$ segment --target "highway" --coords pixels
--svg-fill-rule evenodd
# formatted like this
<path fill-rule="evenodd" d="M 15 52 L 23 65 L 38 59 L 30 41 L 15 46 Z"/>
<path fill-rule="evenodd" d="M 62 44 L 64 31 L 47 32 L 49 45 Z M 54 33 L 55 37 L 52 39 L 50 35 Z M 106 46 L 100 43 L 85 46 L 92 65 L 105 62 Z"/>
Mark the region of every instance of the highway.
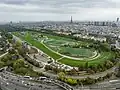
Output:
<path fill-rule="evenodd" d="M 95 85 L 82 86 L 84 87 L 78 86 L 78 88 L 73 89 L 76 90 L 120 90 L 120 79 L 115 80 L 105 81 L 104 82 L 93 84 Z M 24 83 L 25 89 L 22 90 L 34 90 L 33 88 L 35 88 L 35 90 L 37 90 L 65 90 L 59 87 L 55 87 L 57 85 L 53 84 L 49 87 L 47 86 L 49 86 L 51 82 L 48 84 L 43 83 L 45 84 L 43 85 L 39 84 L 39 85 L 36 84 L 31 86 L 29 85 L 26 86 L 26 83 Z M 104 72 L 99 73 L 92 75 L 78 76 L 68 76 L 68 77 L 76 79 L 79 78 L 79 79 L 82 78 L 88 77 L 95 78 L 95 79 L 102 76 L 105 76 L 107 73 L 114 72 L 114 71 L 116 67 L 115 65 L 113 68 L 112 66 L 112 68 L 107 70 Z M 44 74 L 54 78 L 55 77 L 57 76 L 55 75 L 50 73 L 44 72 L 43 71 Z M 34 67 L 35 71 L 40 70 L 38 67 L 37 69 L 35 68 Z M 29 81 L 27 80 L 25 80 L 27 83 L 28 85 Z M 50 87 L 53 85 L 54 87 Z M 19 88 L 18 90 L 20 90 Z M 67 90 L 69 90 L 68 88 Z M 38 88 L 39 86 L 39 89 Z"/>
<path fill-rule="evenodd" d="M 120 79 L 116 79 L 118 80 L 111 80 L 103 82 L 89 86 L 89 89 L 92 90 L 120 90 Z"/>
<path fill-rule="evenodd" d="M 0 87 L 4 90 L 66 90 L 62 88 L 58 85 L 57 85 L 59 81 L 51 79 L 51 80 L 47 78 L 43 80 L 39 80 L 38 78 L 32 78 L 30 79 L 29 77 L 29 79 L 22 76 L 21 76 L 5 71 L 1 72 L 0 73 Z M 114 80 L 110 80 L 94 84 L 94 85 L 83 86 L 83 87 L 78 86 L 78 88 L 72 89 L 65 89 L 68 90 L 120 90 L 120 79 L 116 79 Z M 40 81 L 39 83 L 32 80 Z M 52 82 L 53 80 L 54 82 L 54 83 Z"/>
<path fill-rule="evenodd" d="M 10 73 L 6 71 L 2 71 L 4 72 L 0 72 L 0 87 L 4 90 L 64 90 L 66 89 L 62 88 L 58 85 L 53 83 L 48 80 L 49 81 L 45 81 L 45 80 L 38 83 L 34 81 L 36 79 L 34 78 L 30 78 L 32 79 L 27 78 L 17 75 Z"/>
<path fill-rule="evenodd" d="M 97 83 L 92 85 L 82 86 L 84 87 L 79 87 L 79 86 L 74 89 L 75 90 L 120 90 L 120 79 L 118 78 L 119 79 L 105 81 L 103 82 Z"/>

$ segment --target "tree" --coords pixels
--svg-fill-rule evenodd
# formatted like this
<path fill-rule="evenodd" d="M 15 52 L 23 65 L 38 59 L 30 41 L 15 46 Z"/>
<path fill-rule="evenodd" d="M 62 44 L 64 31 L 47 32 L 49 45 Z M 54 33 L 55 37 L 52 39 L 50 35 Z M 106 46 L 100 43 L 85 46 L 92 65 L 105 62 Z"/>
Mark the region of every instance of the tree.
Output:
<path fill-rule="evenodd" d="M 59 80 L 64 81 L 65 77 L 65 73 L 64 72 L 60 72 L 59 74 L 58 72 L 58 79 L 61 79 Z"/>
<path fill-rule="evenodd" d="M 85 68 L 83 64 L 81 64 L 78 68 L 79 71 L 83 71 Z"/>
<path fill-rule="evenodd" d="M 77 80 L 75 79 L 67 78 L 67 83 L 69 83 L 71 85 L 76 85 L 77 84 Z"/>
<path fill-rule="evenodd" d="M 34 59 L 38 59 L 37 58 L 35 54 L 33 55 Z"/>
<path fill-rule="evenodd" d="M 95 83 L 95 79 L 93 79 L 88 77 L 85 79 L 81 80 L 82 83 L 87 85 L 88 84 L 94 84 Z"/>
<path fill-rule="evenodd" d="M 8 62 L 6 61 L 11 60 L 11 56 L 12 55 L 8 54 L 2 58 L 1 59 L 2 62 Z"/>
<path fill-rule="evenodd" d="M 105 78 L 101 77 L 100 77 L 96 80 L 99 81 L 101 81 Z"/>
<path fill-rule="evenodd" d="M 22 47 L 18 47 L 17 49 L 20 55 L 22 55 L 26 54 L 25 49 L 24 51 Z"/>
<path fill-rule="evenodd" d="M 98 71 L 104 71 L 105 69 L 104 65 L 100 64 L 97 66 Z"/>
<path fill-rule="evenodd" d="M 21 68 L 16 68 L 15 71 L 15 73 L 23 75 L 27 75 L 26 74 L 28 71 L 28 69 L 23 67 L 19 67 Z"/>
<path fill-rule="evenodd" d="M 40 37 L 44 37 L 41 33 Z"/>
<path fill-rule="evenodd" d="M 108 69 L 112 67 L 114 64 L 109 60 L 105 61 L 105 62 L 104 66 Z"/>
<path fill-rule="evenodd" d="M 16 41 L 14 45 L 15 48 L 17 48 L 23 45 L 22 44 L 20 41 Z"/>
<path fill-rule="evenodd" d="M 95 71 L 89 68 L 88 67 L 87 73 L 94 74 L 95 72 Z"/>
<path fill-rule="evenodd" d="M 4 62 L 1 62 L 0 60 L 0 67 L 1 69 L 4 65 Z"/>
<path fill-rule="evenodd" d="M 78 73 L 77 72 L 75 68 L 74 68 L 70 70 L 69 73 L 70 75 L 74 75 Z"/>
<path fill-rule="evenodd" d="M 53 69 L 52 67 L 52 71 L 56 72 L 54 73 L 59 73 L 59 68 L 58 67 L 54 67 Z"/>
<path fill-rule="evenodd" d="M 52 70 L 52 67 L 49 65 L 45 65 L 45 69 L 46 71 L 51 70 Z"/>
<path fill-rule="evenodd" d="M 85 63 L 85 68 L 88 69 L 88 62 Z"/>
<path fill-rule="evenodd" d="M 116 76 L 119 77 L 120 77 L 120 63 L 118 63 L 118 67 L 116 69 Z"/>
<path fill-rule="evenodd" d="M 96 73 L 98 70 L 97 65 L 92 65 L 88 67 Z"/>
<path fill-rule="evenodd" d="M 24 60 L 20 59 L 16 61 L 15 61 L 13 65 L 14 68 L 19 68 L 24 67 L 25 63 L 24 64 Z"/>
<path fill-rule="evenodd" d="M 108 78 L 110 78 L 112 75 L 112 73 L 107 73 L 105 77 Z"/>
<path fill-rule="evenodd" d="M 14 48 L 11 48 L 11 50 L 10 48 L 8 52 L 11 54 L 16 54 L 17 53 Z"/>

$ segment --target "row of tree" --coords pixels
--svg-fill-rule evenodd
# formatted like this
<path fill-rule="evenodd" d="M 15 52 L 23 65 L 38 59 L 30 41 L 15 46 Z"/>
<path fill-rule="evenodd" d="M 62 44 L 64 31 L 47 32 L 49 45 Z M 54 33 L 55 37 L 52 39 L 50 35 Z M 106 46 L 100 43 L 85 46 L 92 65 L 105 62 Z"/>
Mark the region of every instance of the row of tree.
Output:
<path fill-rule="evenodd" d="M 23 75 L 27 75 L 37 77 L 43 75 L 41 76 L 45 76 L 41 73 L 33 71 L 33 67 L 28 63 L 24 61 L 24 56 L 21 60 L 21 55 L 27 54 L 26 53 L 27 49 L 23 48 L 22 43 L 18 41 L 15 41 L 15 43 L 13 37 L 11 37 L 11 34 L 7 32 L 5 32 L 5 37 L 9 37 L 6 39 L 11 39 L 10 42 L 11 40 L 10 44 L 12 44 L 12 46 L 10 49 L 9 47 L 8 54 L 1 58 L 0 61 L 0 67 L 2 67 L 7 66 L 12 68 L 11 71 L 17 74 Z"/>
<path fill-rule="evenodd" d="M 58 73 L 63 72 L 67 74 L 68 75 L 79 75 L 81 71 L 83 71 L 88 74 L 94 74 L 100 72 L 102 72 L 113 67 L 115 63 L 116 64 L 117 63 L 109 60 L 107 60 L 102 64 L 97 65 L 93 65 L 89 66 L 88 62 L 85 63 L 85 65 L 81 65 L 77 68 L 79 69 L 76 69 L 74 68 L 68 71 L 66 71 L 66 70 L 59 67 L 50 65 L 46 65 L 45 68 L 46 71 L 50 70 L 57 74 Z"/>
<path fill-rule="evenodd" d="M 64 72 L 60 72 L 58 75 L 58 79 L 71 85 L 81 85 L 81 84 L 85 85 L 94 84 L 100 81 L 102 81 L 106 79 L 109 79 L 112 75 L 113 77 L 114 73 L 109 73 L 102 77 L 101 77 L 94 79 L 89 77 L 82 79 L 75 79 L 67 77 L 66 78 L 66 74 Z"/>

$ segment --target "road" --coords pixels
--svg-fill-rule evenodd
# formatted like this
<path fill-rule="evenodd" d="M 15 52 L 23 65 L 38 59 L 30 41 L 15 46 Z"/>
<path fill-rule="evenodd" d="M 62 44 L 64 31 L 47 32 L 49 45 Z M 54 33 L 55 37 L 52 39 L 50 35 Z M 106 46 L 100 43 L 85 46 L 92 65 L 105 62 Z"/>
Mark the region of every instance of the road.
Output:
<path fill-rule="evenodd" d="M 90 90 L 120 90 L 120 79 L 115 79 L 117 80 L 112 80 L 106 81 L 99 83 L 98 83 L 94 85 L 89 86 Z"/>
<path fill-rule="evenodd" d="M 96 79 L 97 78 L 102 77 L 109 73 L 114 72 L 114 71 L 116 68 L 116 66 L 113 67 L 103 72 L 96 73 L 94 74 L 86 75 L 76 76 L 72 76 L 68 75 L 66 76 L 72 78 L 77 79 L 83 79 L 88 77 Z M 47 72 L 48 71 L 43 70 L 43 67 L 42 69 L 34 66 L 32 65 L 33 66 L 33 70 L 39 72 L 40 72 L 42 71 L 46 76 L 50 76 L 52 78 L 56 78 L 58 76 L 56 74 Z"/>
<path fill-rule="evenodd" d="M 74 90 L 116 90 L 117 87 L 117 90 L 120 90 L 119 86 L 120 84 L 120 80 L 117 82 L 112 82 L 112 83 L 108 81 L 96 84 L 88 86 L 86 86 L 83 88 L 82 89 L 79 85 L 79 88 Z M 79 76 L 66 76 L 68 77 L 77 79 L 75 78 L 79 78 L 80 79 L 89 77 L 93 78 L 97 79 L 96 78 L 104 76 L 108 73 L 114 72 L 114 71 L 116 67 L 115 65 L 114 67 L 103 72 L 94 74 L 95 75 L 91 75 Z M 43 72 L 44 74 L 54 78 L 55 77 L 57 77 L 57 75 L 50 73 L 47 72 Z M 40 68 L 38 68 L 34 67 L 35 72 L 36 71 L 40 71 Z"/>
<path fill-rule="evenodd" d="M 50 84 L 52 83 L 48 81 L 50 80 L 47 80 L 43 82 L 39 83 L 39 84 L 34 82 L 30 82 L 29 80 L 18 75 L 17 77 L 16 75 L 6 72 L 2 72 L 4 73 L 0 73 L 0 86 L 1 86 L 3 90 L 65 90 L 61 88 L 56 85 L 52 84 Z M 76 90 L 120 90 L 120 80 L 119 78 L 115 80 L 110 80 L 99 83 L 93 84 L 95 85 L 90 85 L 81 87 L 79 86 L 80 87 L 73 89 Z M 46 83 L 46 81 L 47 81 L 50 83 Z M 55 81 L 54 83 L 56 83 Z"/>
<path fill-rule="evenodd" d="M 41 81 L 38 83 L 34 81 L 35 79 L 34 78 L 30 79 L 29 78 L 25 78 L 21 76 L 10 73 L 6 71 L 2 72 L 0 72 L 0 85 L 3 90 L 66 90 L 62 88 L 58 85 L 51 82 L 50 81 L 48 78 L 46 81 Z"/>
<path fill-rule="evenodd" d="M 107 70 L 103 72 L 97 73 L 93 75 L 94 74 L 90 75 L 86 75 L 82 76 L 84 75 L 80 76 L 66 76 L 68 77 L 76 79 L 79 78 L 80 79 L 89 77 L 92 78 L 96 79 L 97 78 L 104 76 L 108 73 L 114 72 L 114 71 L 116 67 L 115 65 L 113 68 L 112 66 L 112 68 Z M 49 75 L 51 77 L 57 77 L 57 75 L 47 72 L 43 72 L 45 75 Z M 40 42 L 47 48 L 53 52 L 55 52 L 56 54 L 56 52 L 52 50 L 45 45 L 44 44 L 43 42 L 45 41 L 43 40 Z M 38 68 L 34 67 L 34 70 L 39 72 L 41 69 L 42 68 Z M 19 38 L 15 36 L 14 35 L 15 38 L 20 40 L 20 38 Z M 38 47 L 37 49 L 39 50 Z M 43 69 L 41 70 L 43 71 Z M 61 55 L 61 54 L 60 53 L 60 55 Z M 64 56 L 63 55 L 63 57 L 64 57 Z M 62 58 L 62 57 L 61 56 L 61 58 Z"/>
<path fill-rule="evenodd" d="M 81 87 L 79 86 L 74 89 L 75 90 L 120 90 L 120 79 L 118 78 L 119 79 L 105 81 L 103 82 L 98 83 L 91 85 L 89 85 Z"/>

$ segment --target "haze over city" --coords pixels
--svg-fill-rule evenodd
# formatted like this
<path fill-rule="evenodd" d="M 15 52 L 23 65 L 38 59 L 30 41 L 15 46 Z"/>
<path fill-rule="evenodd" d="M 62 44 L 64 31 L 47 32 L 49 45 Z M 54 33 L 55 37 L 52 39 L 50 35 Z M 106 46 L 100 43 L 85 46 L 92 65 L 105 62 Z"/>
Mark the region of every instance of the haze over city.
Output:
<path fill-rule="evenodd" d="M 0 90 L 120 90 L 120 0 L 0 0 Z"/>
<path fill-rule="evenodd" d="M 92 20 L 105 21 L 114 21 L 116 17 L 119 17 L 120 15 L 120 1 L 118 0 L 0 0 L 0 17 L 2 17 L 2 20 L 1 18 L 0 22 L 17 21 L 53 21 L 65 21 L 69 20 L 70 16 L 73 16 L 74 21 L 75 20 L 82 21 L 86 20 L 88 21 Z"/>

